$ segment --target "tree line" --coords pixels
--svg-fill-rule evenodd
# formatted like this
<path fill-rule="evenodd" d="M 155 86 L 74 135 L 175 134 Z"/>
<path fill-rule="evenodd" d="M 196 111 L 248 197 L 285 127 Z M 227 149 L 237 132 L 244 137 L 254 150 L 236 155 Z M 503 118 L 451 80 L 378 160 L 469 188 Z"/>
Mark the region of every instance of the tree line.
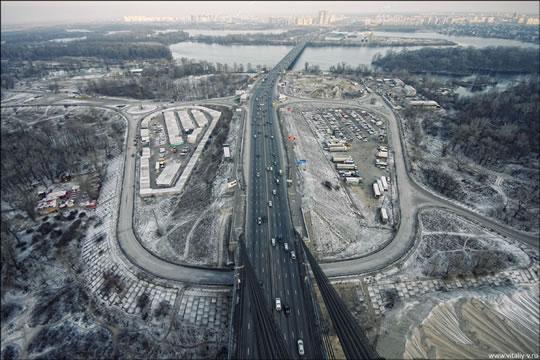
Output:
<path fill-rule="evenodd" d="M 235 91 L 243 87 L 246 83 L 248 79 L 247 75 L 234 74 L 228 73 L 223 73 L 219 74 L 211 74 L 197 78 L 192 78 L 186 77 L 179 79 L 170 78 L 166 76 L 156 76 L 158 77 L 144 76 L 139 77 L 131 76 L 121 76 L 88 81 L 85 86 L 79 89 L 81 93 L 99 94 L 109 96 L 114 96 L 129 97 L 139 99 L 164 99 L 178 101 L 185 101 L 235 95 Z"/>
<path fill-rule="evenodd" d="M 172 59 L 172 54 L 170 50 L 167 46 L 157 43 L 138 43 L 83 41 L 75 41 L 67 43 L 55 43 L 23 44 L 6 44 L 2 45 L 0 54 L 1 60 L 50 60 L 65 57 L 93 57 L 126 60 L 141 59 Z"/>
<path fill-rule="evenodd" d="M 43 29 L 27 31 L 10 31 L 2 32 L 0 40 L 5 41 L 6 45 L 27 43 L 28 44 L 36 44 L 58 39 L 66 38 L 85 37 L 86 39 L 79 41 L 100 42 L 156 42 L 167 45 L 179 42 L 186 41 L 189 37 L 188 33 L 180 30 L 168 32 L 156 32 L 148 28 L 133 28 L 122 28 L 116 32 L 108 32 L 109 28 L 100 29 L 96 31 L 89 32 L 81 31 L 67 31 L 64 29 Z"/>
<path fill-rule="evenodd" d="M 404 70 L 414 73 L 450 74 L 457 75 L 469 75 L 473 73 L 507 73 L 538 74 L 540 65 L 538 50 L 534 49 L 513 47 L 490 47 L 478 49 L 470 47 L 431 48 L 427 47 L 416 50 L 395 52 L 391 50 L 384 55 L 376 54 L 372 60 L 372 64 L 387 71 L 393 71 Z"/>

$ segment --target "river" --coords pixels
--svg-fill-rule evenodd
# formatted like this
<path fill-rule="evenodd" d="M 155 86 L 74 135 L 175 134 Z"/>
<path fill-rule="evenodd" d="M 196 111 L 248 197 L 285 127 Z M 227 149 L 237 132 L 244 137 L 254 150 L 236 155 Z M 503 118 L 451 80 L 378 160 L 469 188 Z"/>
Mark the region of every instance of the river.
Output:
<path fill-rule="evenodd" d="M 262 65 L 273 66 L 283 57 L 287 54 L 291 47 L 287 46 L 266 46 L 238 45 L 228 45 L 210 44 L 194 42 L 181 42 L 170 46 L 173 58 L 178 59 L 183 57 L 209 61 L 210 62 L 227 64 L 231 65 L 236 62 L 238 64 L 242 63 L 245 67 L 250 62 L 254 67 L 259 64 Z"/>
<path fill-rule="evenodd" d="M 223 45 L 192 42 L 181 42 L 170 46 L 173 57 L 177 59 L 184 57 L 223 63 L 227 63 L 231 65 L 235 62 L 245 64 L 250 63 L 254 66 L 257 64 L 273 66 L 286 54 L 290 47 L 284 46 L 252 45 Z M 311 65 L 317 65 L 324 70 L 340 62 L 344 62 L 355 66 L 359 64 L 370 65 L 373 57 L 376 53 L 384 54 L 389 50 L 400 51 L 403 47 L 329 47 L 311 48 L 307 47 L 297 62 L 294 69 L 302 69 L 306 61 Z M 510 46 L 533 47 L 538 45 L 512 40 L 489 38 L 482 38 L 444 35 L 430 32 L 407 33 L 389 32 L 374 32 L 374 35 L 381 36 L 448 39 L 462 46 L 471 46 L 479 48 L 490 46 Z M 192 30 L 186 29 L 187 32 L 211 34 L 222 35 L 229 33 L 234 30 Z M 410 50 L 420 48 L 420 45 L 406 48 Z M 275 29 L 270 29 L 266 31 L 274 33 Z M 244 32 L 256 32 L 247 30 Z"/>

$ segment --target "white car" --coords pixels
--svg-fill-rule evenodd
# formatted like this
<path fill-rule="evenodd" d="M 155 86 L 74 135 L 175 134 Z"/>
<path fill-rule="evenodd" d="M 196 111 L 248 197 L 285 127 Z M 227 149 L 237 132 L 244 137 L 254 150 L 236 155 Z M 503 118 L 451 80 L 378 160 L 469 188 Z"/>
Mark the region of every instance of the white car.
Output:
<path fill-rule="evenodd" d="M 272 201 L 269 201 L 268 204 L 269 207 L 272 207 Z"/>
<path fill-rule="evenodd" d="M 271 238 L 272 247 L 273 246 L 277 245 L 276 244 L 276 242 L 275 238 Z"/>
<path fill-rule="evenodd" d="M 297 342 L 298 346 L 298 351 L 299 355 L 303 356 L 305 353 L 304 349 L 303 340 L 299 339 Z"/>
<path fill-rule="evenodd" d="M 287 241 L 286 243 L 285 241 L 284 246 L 285 251 L 288 251 L 289 249 Z"/>
<path fill-rule="evenodd" d="M 291 259 L 294 260 L 296 259 L 296 256 L 294 251 L 291 251 Z"/>
<path fill-rule="evenodd" d="M 282 307 L 281 303 L 281 299 L 280 298 L 276 298 L 275 302 L 276 304 L 276 311 L 281 311 Z"/>

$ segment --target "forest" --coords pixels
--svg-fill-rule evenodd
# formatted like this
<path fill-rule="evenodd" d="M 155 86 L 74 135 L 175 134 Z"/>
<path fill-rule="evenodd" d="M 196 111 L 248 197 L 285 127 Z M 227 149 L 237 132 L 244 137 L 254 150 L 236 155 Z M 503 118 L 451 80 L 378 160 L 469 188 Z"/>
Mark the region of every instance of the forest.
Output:
<path fill-rule="evenodd" d="M 139 99 L 158 99 L 163 100 L 186 101 L 234 95 L 235 91 L 241 88 L 248 80 L 248 75 L 224 73 L 222 74 L 212 74 L 198 78 L 193 78 L 186 77 L 179 79 L 170 78 L 169 76 L 144 76 L 140 77 L 128 76 L 117 77 L 109 79 L 90 80 L 84 88 L 78 89 L 83 93 L 90 93 L 110 96 L 129 97 Z"/>
<path fill-rule="evenodd" d="M 540 65 L 538 50 L 531 48 L 503 47 L 488 47 L 484 48 L 462 47 L 434 48 L 427 47 L 417 50 L 396 52 L 390 51 L 384 55 L 376 54 L 372 60 L 372 64 L 386 71 L 398 71 L 403 70 L 413 73 L 424 73 L 458 75 L 469 75 L 475 73 L 491 74 L 495 73 L 508 74 L 538 74 Z"/>
<path fill-rule="evenodd" d="M 450 145 L 452 149 L 459 148 L 465 155 L 481 164 L 492 163 L 498 161 L 520 161 L 540 152 L 540 108 L 539 83 L 536 79 L 521 83 L 502 92 L 492 92 L 467 98 L 459 98 L 455 106 L 457 111 L 454 121 L 449 123 Z"/>
<path fill-rule="evenodd" d="M 65 173 L 75 173 L 87 167 L 98 169 L 102 167 L 104 157 L 109 158 L 121 152 L 125 124 L 116 117 L 112 117 L 100 110 L 91 109 L 87 112 L 80 112 L 64 115 L 65 121 L 47 121 L 29 125 L 17 121 L 13 122 L 3 122 L 1 140 L 1 181 L 2 199 L 16 208 L 24 209 L 31 217 L 36 200 L 34 192 L 29 192 L 35 182 L 46 184 L 57 182 L 59 177 Z M 3 112 L 2 116 L 8 118 L 7 114 Z"/>
<path fill-rule="evenodd" d="M 63 57 L 93 57 L 126 60 L 137 59 L 172 59 L 172 54 L 168 47 L 159 43 L 139 43 L 84 41 L 75 41 L 67 43 L 51 43 L 53 42 L 38 43 L 4 44 L 1 48 L 1 54 L 0 56 L 2 60 L 51 60 Z"/>
<path fill-rule="evenodd" d="M 2 32 L 1 39 L 7 43 L 3 45 L 23 44 L 21 43 L 36 44 L 53 40 L 69 38 L 85 37 L 82 41 L 97 42 L 155 42 L 167 45 L 184 41 L 189 38 L 189 34 L 181 30 L 168 32 L 156 32 L 144 27 L 139 28 L 130 27 L 108 32 L 109 28 L 97 29 L 91 32 L 79 31 L 67 31 L 63 29 L 48 28 L 40 30 L 35 29 L 30 31 L 8 31 Z"/>

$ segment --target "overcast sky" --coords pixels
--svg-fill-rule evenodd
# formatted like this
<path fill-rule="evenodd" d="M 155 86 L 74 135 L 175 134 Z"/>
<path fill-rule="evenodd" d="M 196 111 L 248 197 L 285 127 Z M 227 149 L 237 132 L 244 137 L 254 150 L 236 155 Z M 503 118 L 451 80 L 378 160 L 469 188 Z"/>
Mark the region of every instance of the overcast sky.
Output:
<path fill-rule="evenodd" d="M 319 9 L 326 9 L 333 13 L 343 14 L 384 13 L 402 13 L 435 12 L 439 13 L 462 12 L 515 12 L 539 15 L 539 1 L 432 1 L 428 2 L 420 1 L 318 1 L 311 2 L 295 1 L 282 2 L 278 1 L 184 1 L 173 2 L 105 1 L 101 2 L 83 1 L 1 1 L 1 24 L 36 24 L 73 23 L 116 20 L 126 15 L 169 16 L 179 16 L 206 13 L 230 15 L 280 16 L 291 15 L 314 15 Z"/>

